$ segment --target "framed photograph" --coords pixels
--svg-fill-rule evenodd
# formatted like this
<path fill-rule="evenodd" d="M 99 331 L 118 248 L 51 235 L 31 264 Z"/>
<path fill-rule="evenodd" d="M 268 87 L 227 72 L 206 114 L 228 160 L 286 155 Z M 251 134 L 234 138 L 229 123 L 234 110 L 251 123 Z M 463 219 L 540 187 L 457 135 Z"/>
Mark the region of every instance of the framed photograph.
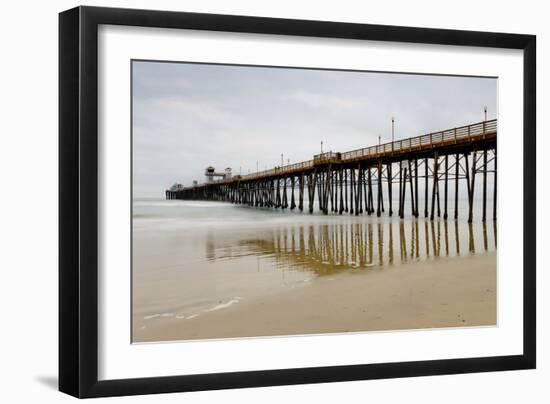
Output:
<path fill-rule="evenodd" d="M 535 368 L 535 248 L 535 98 L 536 39 L 526 35 L 175 12 L 79 7 L 59 14 L 60 255 L 59 390 L 79 398 L 524 369 Z"/>

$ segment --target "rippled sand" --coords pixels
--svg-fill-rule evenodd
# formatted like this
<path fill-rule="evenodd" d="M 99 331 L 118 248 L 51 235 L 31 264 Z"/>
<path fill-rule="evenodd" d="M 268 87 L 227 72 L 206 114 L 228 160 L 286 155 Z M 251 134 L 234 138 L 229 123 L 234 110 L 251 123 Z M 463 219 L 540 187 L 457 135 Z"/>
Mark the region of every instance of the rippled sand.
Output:
<path fill-rule="evenodd" d="M 134 342 L 141 342 L 261 336 L 312 334 L 466 326 L 487 326 L 496 324 L 496 256 L 494 252 L 484 254 L 450 258 L 441 257 L 433 260 L 389 267 L 373 267 L 355 271 L 338 273 L 308 281 L 298 282 L 292 288 L 276 290 L 272 293 L 248 298 L 236 297 L 201 310 L 191 316 L 180 316 L 176 313 L 162 313 L 149 319 L 134 314 Z"/>

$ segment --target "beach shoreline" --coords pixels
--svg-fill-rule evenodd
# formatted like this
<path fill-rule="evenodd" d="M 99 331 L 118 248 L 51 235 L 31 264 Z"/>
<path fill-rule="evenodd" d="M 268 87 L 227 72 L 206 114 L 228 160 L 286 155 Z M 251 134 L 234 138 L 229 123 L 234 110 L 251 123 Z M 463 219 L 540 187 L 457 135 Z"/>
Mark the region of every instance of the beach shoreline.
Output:
<path fill-rule="evenodd" d="M 164 313 L 147 317 L 134 314 L 133 323 L 133 343 L 187 340 L 336 333 L 474 326 L 489 326 L 497 324 L 496 267 L 496 252 L 488 252 L 483 254 L 454 257 L 441 257 L 424 261 L 384 267 L 376 267 L 315 278 L 299 287 L 251 298 L 238 298 L 227 301 L 220 301 L 213 309 L 205 310 L 193 316 L 181 317 L 174 313 Z"/>

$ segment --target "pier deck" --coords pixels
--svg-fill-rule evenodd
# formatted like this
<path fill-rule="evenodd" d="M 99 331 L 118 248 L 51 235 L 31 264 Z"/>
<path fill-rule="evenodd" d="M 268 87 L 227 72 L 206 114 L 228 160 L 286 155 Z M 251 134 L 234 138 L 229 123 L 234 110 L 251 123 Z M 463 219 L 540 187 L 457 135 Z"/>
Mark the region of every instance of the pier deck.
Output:
<path fill-rule="evenodd" d="M 496 154 L 497 120 L 491 120 L 345 152 L 329 152 L 316 155 L 310 160 L 240 176 L 203 183 L 173 191 L 166 190 L 166 199 L 225 201 L 259 207 L 304 210 L 304 202 L 308 203 L 308 210 L 313 213 L 315 197 L 318 201 L 317 206 L 323 213 L 373 214 L 375 210 L 378 217 L 385 211 L 383 184 L 387 184 L 387 197 L 388 215 L 393 215 L 393 184 L 399 183 L 398 215 L 403 218 L 407 198 L 413 216 L 419 217 L 419 178 L 424 181 L 424 216 L 432 218 L 441 215 L 440 183 L 443 182 L 443 217 L 447 220 L 450 209 L 448 205 L 449 182 L 454 181 L 454 217 L 458 218 L 458 202 L 459 180 L 465 180 L 468 196 L 469 213 L 468 220 L 472 221 L 476 174 L 482 174 L 483 188 L 483 222 L 487 217 L 487 174 L 493 172 L 493 219 L 496 219 L 497 161 Z"/>

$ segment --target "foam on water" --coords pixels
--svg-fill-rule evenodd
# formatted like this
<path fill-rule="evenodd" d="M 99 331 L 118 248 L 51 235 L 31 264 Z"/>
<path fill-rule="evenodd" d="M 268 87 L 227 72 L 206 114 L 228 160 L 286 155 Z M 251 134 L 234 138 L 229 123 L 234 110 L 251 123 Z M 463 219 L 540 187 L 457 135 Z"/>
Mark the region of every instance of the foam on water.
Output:
<path fill-rule="evenodd" d="M 227 308 L 231 306 L 236 303 L 239 303 L 241 299 L 239 298 L 234 298 L 236 299 L 231 299 L 231 300 L 225 303 L 222 303 L 215 306 L 204 311 L 206 312 L 210 312 L 222 309 Z"/>

